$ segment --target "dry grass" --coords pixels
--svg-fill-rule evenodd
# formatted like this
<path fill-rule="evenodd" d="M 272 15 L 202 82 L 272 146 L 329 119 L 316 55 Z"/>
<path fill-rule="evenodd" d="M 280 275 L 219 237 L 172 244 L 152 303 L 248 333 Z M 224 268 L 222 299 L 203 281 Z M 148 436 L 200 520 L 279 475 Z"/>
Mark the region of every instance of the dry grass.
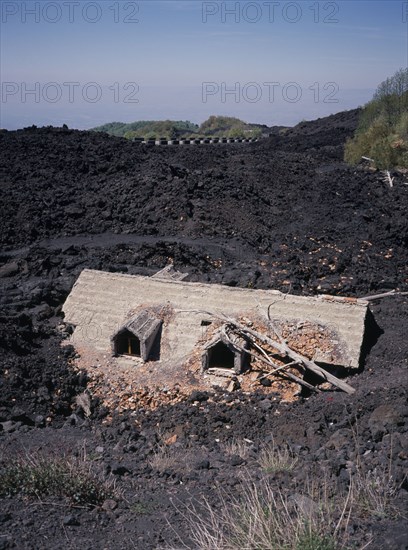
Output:
<path fill-rule="evenodd" d="M 168 470 L 176 472 L 183 472 L 190 467 L 193 462 L 197 461 L 197 455 L 191 451 L 172 445 L 160 444 L 149 460 L 148 462 L 152 469 L 161 472 Z"/>
<path fill-rule="evenodd" d="M 289 472 L 294 470 L 298 462 L 298 457 L 296 457 L 288 445 L 282 445 L 278 446 L 274 441 L 260 449 L 258 462 L 263 471 L 267 473 L 275 473 L 281 471 L 285 471 Z M 237 455 L 244 459 L 248 459 L 250 456 L 251 447 L 254 443 L 249 440 L 232 439 L 231 441 L 225 442 L 220 444 L 220 448 L 227 456 Z"/>
<path fill-rule="evenodd" d="M 356 547 L 351 544 L 348 528 L 350 519 L 364 522 L 365 517 L 392 517 L 399 512 L 391 504 L 398 488 L 390 474 L 390 467 L 384 470 L 376 469 L 365 473 L 360 465 L 351 478 L 347 492 L 326 479 L 307 481 L 301 489 L 292 490 L 279 488 L 270 477 L 252 483 L 249 472 L 241 487 L 241 497 L 230 497 L 226 492 L 218 493 L 219 503 L 215 506 L 205 499 L 184 507 L 180 505 L 178 510 L 190 527 L 191 546 L 181 543 L 180 547 L 202 550 L 343 550 Z M 291 455 L 289 448 L 278 448 L 275 444 L 264 449 L 263 467 L 275 471 L 293 469 L 297 463 L 297 459 Z M 237 455 L 241 444 L 234 442 L 229 445 L 232 453 Z M 371 545 L 370 541 L 363 546 L 361 550 Z"/>
<path fill-rule="evenodd" d="M 346 547 L 346 531 L 350 514 L 351 493 L 337 498 L 335 507 L 323 487 L 313 501 L 308 495 L 309 488 L 305 487 L 304 493 L 289 497 L 282 490 L 273 488 L 271 482 L 265 479 L 261 486 L 250 483 L 244 484 L 242 497 L 229 499 L 225 496 L 221 498 L 220 507 L 216 509 L 205 499 L 201 505 L 190 505 L 185 512 L 179 510 L 190 526 L 190 537 L 193 544 L 192 548 L 199 550 L 322 550 L 337 550 Z M 191 548 L 186 545 L 182 543 L 183 548 Z"/>
<path fill-rule="evenodd" d="M 281 471 L 285 471 L 289 472 L 294 470 L 298 462 L 298 457 L 295 456 L 288 445 L 279 446 L 273 442 L 260 450 L 258 462 L 261 468 L 268 473 L 273 473 Z"/>
<path fill-rule="evenodd" d="M 366 471 L 359 465 L 353 480 L 355 499 L 355 506 L 359 515 L 379 518 L 392 517 L 402 513 L 391 503 L 396 494 L 398 489 L 392 476 L 391 471 L 391 466 L 384 468 L 374 468 L 374 470 Z"/>
<path fill-rule="evenodd" d="M 228 456 L 238 455 L 243 459 L 249 458 L 250 451 L 252 443 L 248 440 L 244 440 L 232 439 L 231 441 L 220 443 L 220 449 Z"/>
<path fill-rule="evenodd" d="M 354 487 L 353 493 L 354 497 L 354 506 L 357 514 L 362 517 L 376 517 L 377 519 L 400 516 L 407 517 L 407 514 L 404 515 L 401 510 L 396 508 L 392 502 L 397 493 L 399 488 L 395 482 L 392 472 L 393 442 L 392 435 L 390 440 L 389 455 L 389 460 L 388 464 L 368 469 L 363 462 L 358 442 L 359 438 L 358 427 L 357 423 L 352 429 L 355 446 L 357 451 L 356 470 L 351 480 Z"/>

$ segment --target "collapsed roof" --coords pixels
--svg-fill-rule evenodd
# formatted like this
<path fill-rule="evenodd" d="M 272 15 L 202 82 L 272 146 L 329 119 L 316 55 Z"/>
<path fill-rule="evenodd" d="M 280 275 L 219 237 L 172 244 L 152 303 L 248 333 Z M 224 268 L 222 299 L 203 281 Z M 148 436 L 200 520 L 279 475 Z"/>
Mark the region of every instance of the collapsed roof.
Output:
<path fill-rule="evenodd" d="M 114 273 L 84 269 L 74 285 L 63 307 L 66 322 L 74 325 L 73 344 L 83 349 L 87 347 L 110 354 L 115 337 L 126 329 L 139 338 L 141 346 L 139 354 L 144 361 L 153 359 L 148 354 L 156 336 L 160 338 L 160 363 L 182 363 L 188 359 L 205 336 L 213 320 L 207 312 L 227 315 L 233 318 L 241 316 L 262 318 L 267 322 L 269 318 L 287 339 L 296 338 L 305 339 L 313 351 L 313 359 L 318 362 L 358 369 L 368 303 L 363 300 L 322 295 L 313 297 L 305 297 L 283 294 L 279 291 L 247 289 L 211 284 L 187 282 L 173 272 L 170 278 L 165 272 L 155 277 L 148 277 Z M 144 337 L 140 327 L 143 317 L 150 327 Z M 150 337 L 147 353 L 146 341 Z"/>

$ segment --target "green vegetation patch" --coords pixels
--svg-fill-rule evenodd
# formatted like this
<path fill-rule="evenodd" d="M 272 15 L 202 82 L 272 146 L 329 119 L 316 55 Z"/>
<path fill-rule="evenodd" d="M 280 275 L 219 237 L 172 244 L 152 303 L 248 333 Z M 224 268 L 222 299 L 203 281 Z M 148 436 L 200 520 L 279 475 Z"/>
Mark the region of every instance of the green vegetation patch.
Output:
<path fill-rule="evenodd" d="M 373 98 L 363 109 L 355 136 L 346 143 L 345 150 L 345 161 L 353 164 L 358 163 L 363 155 L 373 160 L 375 167 L 386 170 L 393 168 L 408 168 L 408 69 L 401 69 L 379 85 Z"/>
<path fill-rule="evenodd" d="M 52 497 L 65 497 L 72 503 L 76 505 L 89 505 L 94 506 L 102 503 L 113 496 L 113 488 L 110 484 L 96 476 L 82 461 L 63 458 L 32 457 L 7 464 L 0 472 L 0 497 L 9 497 L 17 495 L 25 497 L 37 498 Z"/>

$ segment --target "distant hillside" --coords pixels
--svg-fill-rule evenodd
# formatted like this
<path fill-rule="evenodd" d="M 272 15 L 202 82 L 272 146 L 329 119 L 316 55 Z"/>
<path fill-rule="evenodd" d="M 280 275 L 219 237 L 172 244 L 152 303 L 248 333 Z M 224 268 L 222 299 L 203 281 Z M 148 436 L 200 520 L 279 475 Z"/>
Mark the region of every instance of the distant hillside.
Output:
<path fill-rule="evenodd" d="M 140 137 L 151 138 L 151 137 L 171 139 L 196 136 L 239 137 L 247 136 L 258 137 L 263 133 L 267 133 L 271 130 L 265 125 L 247 123 L 237 118 L 222 116 L 211 116 L 200 126 L 189 121 L 173 121 L 169 120 L 159 121 L 138 121 L 131 123 L 113 122 L 102 125 L 92 129 L 94 131 L 105 132 L 111 135 L 132 139 L 136 137 Z"/>

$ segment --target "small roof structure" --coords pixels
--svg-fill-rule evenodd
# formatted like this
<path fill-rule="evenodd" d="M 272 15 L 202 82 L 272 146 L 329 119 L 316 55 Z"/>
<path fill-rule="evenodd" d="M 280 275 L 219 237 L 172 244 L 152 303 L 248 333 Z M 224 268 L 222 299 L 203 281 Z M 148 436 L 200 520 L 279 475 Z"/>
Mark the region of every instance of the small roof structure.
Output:
<path fill-rule="evenodd" d="M 171 364 L 180 364 L 187 360 L 196 349 L 199 342 L 211 340 L 211 319 L 205 312 L 227 315 L 235 319 L 241 316 L 263 318 L 267 324 L 269 317 L 289 340 L 298 336 L 312 342 L 313 359 L 318 362 L 352 368 L 358 368 L 364 332 L 368 301 L 322 295 L 311 297 L 294 296 L 273 290 L 245 289 L 220 285 L 189 282 L 177 278 L 148 277 L 84 269 L 78 278 L 64 304 L 65 321 L 75 326 L 72 342 L 75 346 L 88 347 L 106 353 L 111 353 L 111 339 L 124 328 L 131 331 L 142 341 L 144 337 L 141 317 L 136 317 L 144 310 L 150 310 L 150 321 L 146 320 L 146 333 L 151 335 L 157 328 L 157 320 L 162 320 L 160 342 L 160 362 Z M 311 327 L 316 333 L 316 337 L 309 338 Z M 156 324 L 151 318 L 156 317 Z M 330 345 L 326 345 L 329 337 Z"/>
<path fill-rule="evenodd" d="M 211 340 L 204 344 L 201 359 L 201 368 L 203 373 L 213 367 L 217 367 L 217 356 L 222 360 L 223 356 L 229 352 L 231 356 L 231 369 L 237 374 L 241 373 L 248 358 L 244 350 L 247 349 L 247 342 L 241 337 L 234 335 L 229 342 L 225 337 L 223 331 L 219 328 Z"/>
<path fill-rule="evenodd" d="M 162 324 L 162 320 L 157 318 L 153 312 L 147 309 L 142 311 L 123 324 L 120 328 L 113 333 L 110 340 L 111 344 L 112 353 L 116 355 L 122 353 L 118 346 L 120 336 L 126 333 L 129 333 L 135 337 L 139 343 L 140 353 L 138 354 L 144 361 L 148 360 L 157 336 Z"/>

